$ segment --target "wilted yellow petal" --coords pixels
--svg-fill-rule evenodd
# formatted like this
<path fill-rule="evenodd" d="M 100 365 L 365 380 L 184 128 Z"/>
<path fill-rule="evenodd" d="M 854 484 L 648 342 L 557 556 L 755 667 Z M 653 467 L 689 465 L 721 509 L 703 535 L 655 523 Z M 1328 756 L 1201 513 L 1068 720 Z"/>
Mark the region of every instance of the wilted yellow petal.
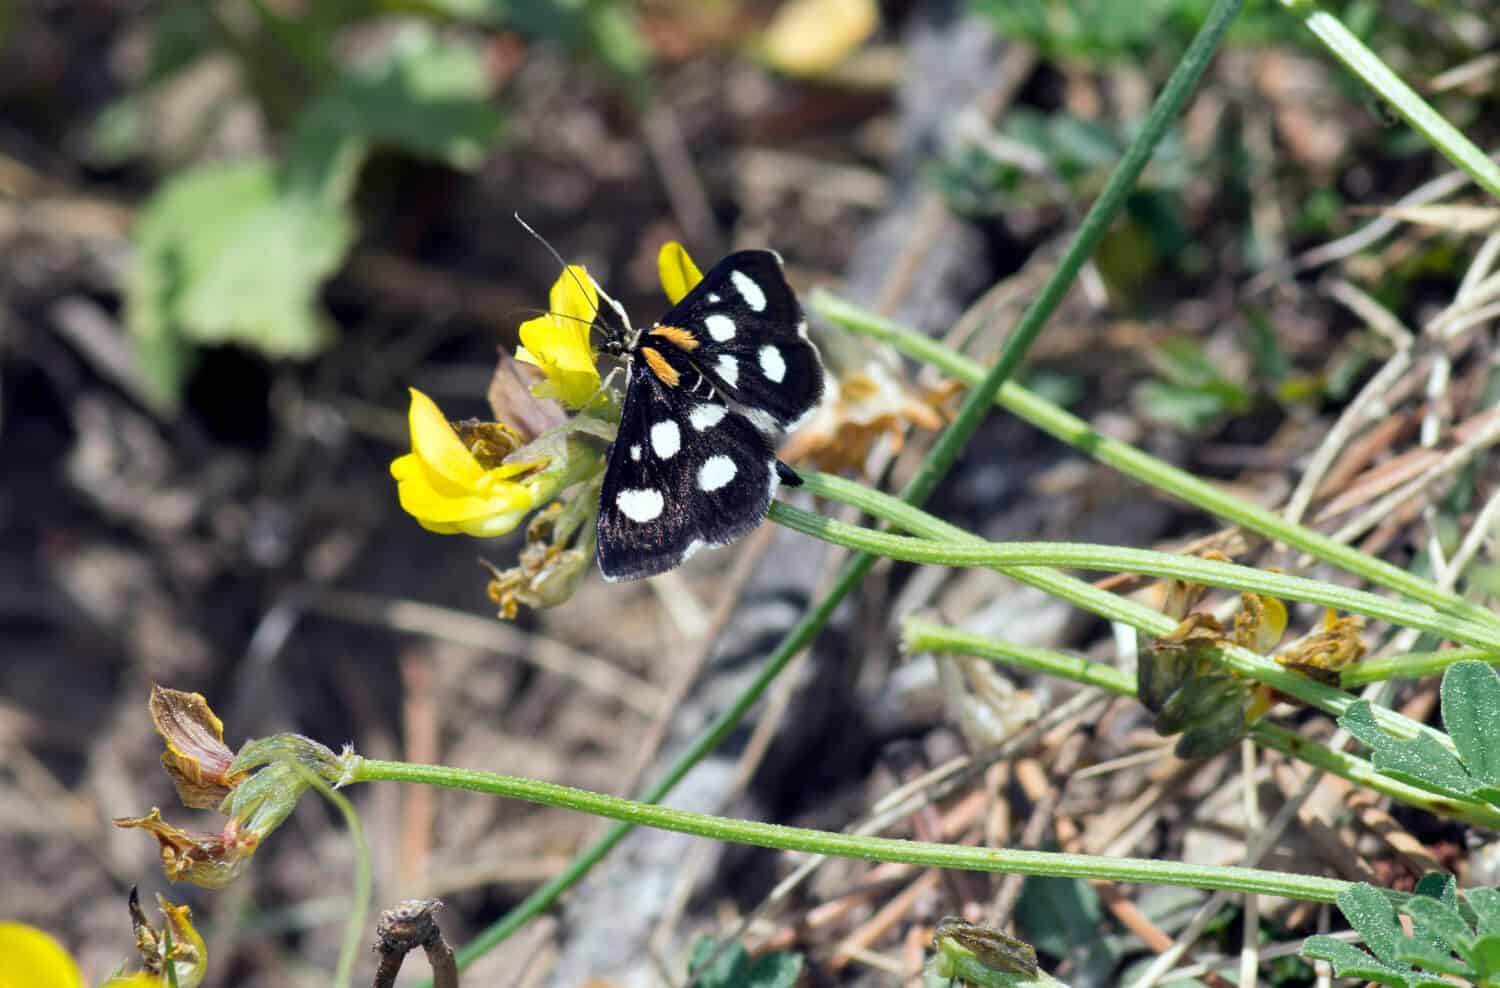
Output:
<path fill-rule="evenodd" d="M 669 241 L 661 247 L 658 257 L 658 269 L 660 281 L 670 302 L 675 305 L 702 280 L 702 274 L 685 249 L 679 242 Z"/>
<path fill-rule="evenodd" d="M 234 880 L 242 870 L 258 844 L 260 838 L 250 834 L 241 835 L 234 821 L 230 821 L 221 834 L 190 833 L 164 822 L 158 809 L 154 808 L 148 816 L 139 818 L 118 818 L 112 821 L 115 826 L 124 829 L 144 829 L 158 841 L 160 857 L 165 876 L 172 882 L 187 880 L 206 888 L 222 888 Z"/>
<path fill-rule="evenodd" d="M 191 922 L 191 910 L 187 905 L 175 906 L 158 893 L 157 899 L 167 927 L 171 930 L 173 943 L 170 959 L 175 968 L 177 988 L 197 988 L 207 973 L 207 951 L 205 942 Z"/>
<path fill-rule="evenodd" d="M 25 924 L 10 922 L 0 922 L 0 988 L 85 988 L 85 983 L 79 970 L 65 949 L 51 936 L 39 929 Z"/>
<path fill-rule="evenodd" d="M 234 755 L 224 743 L 222 723 L 212 711 L 203 695 L 153 686 L 149 702 L 150 717 L 167 747 L 161 758 L 184 804 L 192 808 L 216 808 L 244 775 L 228 771 Z"/>
<path fill-rule="evenodd" d="M 769 63 L 781 71 L 795 75 L 818 75 L 834 69 L 875 32 L 879 25 L 879 11 L 876 0 L 787 0 L 778 11 L 762 38 L 762 53 Z"/>

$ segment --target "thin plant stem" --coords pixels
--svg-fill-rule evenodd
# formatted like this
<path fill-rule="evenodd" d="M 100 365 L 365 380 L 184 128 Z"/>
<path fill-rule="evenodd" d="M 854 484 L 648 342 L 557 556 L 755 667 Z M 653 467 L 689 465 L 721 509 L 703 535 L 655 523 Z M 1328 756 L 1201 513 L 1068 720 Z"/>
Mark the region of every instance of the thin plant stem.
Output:
<path fill-rule="evenodd" d="M 1306 28 L 1324 45 L 1327 50 L 1421 134 L 1441 153 L 1495 198 L 1500 200 L 1500 168 L 1414 91 L 1336 17 L 1309 0 L 1282 0 L 1282 6 L 1301 20 Z"/>
<path fill-rule="evenodd" d="M 937 487 L 992 406 L 995 398 L 1066 294 L 1077 275 L 1111 225 L 1170 124 L 1179 115 L 1241 7 L 1244 0 L 1217 0 L 1148 115 L 1147 120 L 1085 217 L 1058 266 L 1017 325 L 995 365 L 979 374 L 953 422 L 944 430 L 902 492 L 901 500 L 920 505 Z M 767 660 L 757 677 L 642 797 L 651 804 L 665 797 L 707 753 L 713 751 L 728 736 L 785 668 L 822 630 L 839 604 L 859 585 L 877 560 L 874 555 L 860 554 L 849 560 L 828 591 L 788 633 Z M 561 873 L 544 884 L 459 952 L 460 967 L 467 966 L 552 905 L 561 894 L 574 885 L 631 832 L 631 823 L 617 825 L 583 851 Z"/>
<path fill-rule="evenodd" d="M 1350 882 L 1317 876 L 1243 868 L 1164 861 L 933 843 L 817 830 L 715 816 L 645 803 L 532 779 L 448 767 L 359 758 L 350 768 L 353 781 L 415 783 L 472 791 L 582 812 L 660 829 L 753 846 L 854 859 L 976 871 L 1171 885 L 1283 896 L 1330 903 Z"/>
<path fill-rule="evenodd" d="M 1018 566 L 1002 570 L 1010 577 L 1112 621 L 1125 624 L 1158 638 L 1176 629 L 1177 622 L 1155 610 L 1052 569 L 1039 566 Z M 804 480 L 807 486 L 928 539 L 984 544 L 982 539 L 875 490 L 837 477 L 809 472 Z M 1225 666 L 1338 717 L 1356 701 L 1347 694 L 1315 682 L 1252 651 L 1225 642 L 1216 653 Z M 1384 706 L 1373 706 L 1374 717 L 1383 728 L 1404 739 L 1426 734 L 1450 751 L 1455 749 L 1451 738 L 1443 732 L 1418 723 Z M 798 525 L 804 522 L 811 535 L 824 530 L 826 519 L 778 504 L 773 515 L 778 521 Z"/>
<path fill-rule="evenodd" d="M 1413 679 L 1443 673 L 1449 666 L 1461 661 L 1479 660 L 1500 666 L 1500 652 L 1493 648 L 1475 647 L 1462 647 L 1432 652 L 1416 652 L 1364 660 L 1341 671 L 1340 684 L 1342 688 L 1348 689 L 1374 682 L 1399 679 Z"/>
<path fill-rule="evenodd" d="M 347 918 L 338 962 L 333 981 L 334 988 L 348 988 L 352 984 L 353 970 L 361 951 L 365 922 L 373 896 L 373 884 L 370 851 L 358 812 L 349 799 L 333 789 L 326 781 L 306 766 L 288 758 L 283 761 L 291 767 L 337 809 L 344 819 L 355 848 L 355 886 L 352 905 Z"/>
<path fill-rule="evenodd" d="M 1009 381 L 997 392 L 996 401 L 1016 416 L 1105 465 L 1217 517 L 1304 552 L 1366 580 L 1465 619 L 1500 628 L 1500 617 L 1415 575 L 1301 525 L 1292 524 L 1278 514 L 1231 495 L 1128 444 L 1104 436 L 1077 417 L 1015 383 Z M 814 292 L 809 304 L 814 313 L 851 331 L 886 342 L 912 358 L 930 365 L 964 383 L 979 381 L 982 366 L 922 334 L 824 292 Z"/>
<path fill-rule="evenodd" d="M 844 522 L 778 502 L 771 511 L 772 520 L 831 543 L 907 562 L 956 567 L 988 567 L 1002 570 L 1038 566 L 1063 567 L 1110 572 L 1124 572 L 1182 580 L 1321 605 L 1360 614 L 1492 650 L 1500 650 L 1500 630 L 1445 615 L 1432 608 L 1316 580 L 1185 555 L 1106 545 L 1062 543 L 994 543 L 973 539 L 951 541 L 893 534 Z M 823 493 L 832 487 L 813 480 L 808 488 Z"/>
<path fill-rule="evenodd" d="M 910 653 L 931 652 L 967 655 L 1091 686 L 1123 696 L 1136 696 L 1135 679 L 1117 668 L 1062 652 L 1003 641 L 918 618 L 908 618 L 903 624 L 903 649 Z M 1369 761 L 1322 745 L 1272 722 L 1260 720 L 1249 726 L 1249 736 L 1256 742 L 1309 765 L 1438 816 L 1455 819 L 1491 829 L 1500 828 L 1500 809 L 1476 800 L 1460 800 L 1450 795 L 1439 795 L 1381 774 Z"/>

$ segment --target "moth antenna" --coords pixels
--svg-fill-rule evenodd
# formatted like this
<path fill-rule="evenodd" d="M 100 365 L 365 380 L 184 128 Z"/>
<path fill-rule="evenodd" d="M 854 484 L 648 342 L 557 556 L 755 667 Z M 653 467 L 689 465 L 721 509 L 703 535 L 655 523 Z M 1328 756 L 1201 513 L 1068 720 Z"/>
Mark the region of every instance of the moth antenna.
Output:
<path fill-rule="evenodd" d="M 513 215 L 517 222 L 533 237 L 538 240 L 576 284 L 587 298 L 587 293 L 582 281 L 560 254 L 550 243 L 515 212 Z M 628 335 L 630 324 L 622 306 L 605 292 L 590 275 L 595 292 L 608 303 L 623 324 L 619 331 L 623 335 Z M 603 316 L 602 311 L 596 303 L 594 309 L 596 316 Z M 616 327 L 608 327 L 612 332 Z"/>
<path fill-rule="evenodd" d="M 526 306 L 515 306 L 510 310 L 515 313 L 537 316 L 545 315 L 587 324 L 592 326 L 592 321 L 580 317 L 543 308 Z"/>

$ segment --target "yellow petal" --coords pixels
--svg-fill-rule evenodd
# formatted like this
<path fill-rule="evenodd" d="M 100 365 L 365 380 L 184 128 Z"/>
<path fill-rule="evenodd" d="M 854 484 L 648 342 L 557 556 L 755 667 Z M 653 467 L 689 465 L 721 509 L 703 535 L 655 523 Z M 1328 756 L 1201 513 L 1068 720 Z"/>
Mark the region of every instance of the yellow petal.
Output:
<path fill-rule="evenodd" d="M 675 241 L 669 241 L 661 247 L 658 257 L 658 270 L 661 283 L 670 302 L 675 305 L 702 280 L 701 272 L 681 244 Z"/>
<path fill-rule="evenodd" d="M 879 25 L 879 11 L 876 0 L 788 0 L 779 9 L 762 39 L 762 50 L 765 58 L 777 69 L 793 75 L 820 75 L 836 67 L 876 31 Z"/>
<path fill-rule="evenodd" d="M 598 312 L 598 294 L 593 282 L 582 265 L 569 265 L 552 287 L 549 298 L 550 313 L 558 318 L 559 322 L 572 325 L 581 331 L 586 342 L 588 329 Z"/>
<path fill-rule="evenodd" d="M 463 444 L 438 407 L 429 397 L 415 388 L 410 388 L 411 404 L 409 414 L 409 425 L 413 450 L 435 485 L 451 487 L 453 493 L 458 494 L 478 484 L 484 473 L 484 469 Z"/>
<path fill-rule="evenodd" d="M 65 949 L 51 936 L 37 928 L 14 922 L 0 923 L 0 988 L 85 988 L 85 983 L 77 967 Z"/>
<path fill-rule="evenodd" d="M 588 337 L 588 325 L 555 317 L 551 314 L 524 322 L 519 331 L 522 347 L 517 350 L 517 359 L 540 368 L 547 378 L 532 389 L 537 396 L 559 399 L 572 408 L 580 408 L 596 395 L 599 387 L 599 376 Z"/>

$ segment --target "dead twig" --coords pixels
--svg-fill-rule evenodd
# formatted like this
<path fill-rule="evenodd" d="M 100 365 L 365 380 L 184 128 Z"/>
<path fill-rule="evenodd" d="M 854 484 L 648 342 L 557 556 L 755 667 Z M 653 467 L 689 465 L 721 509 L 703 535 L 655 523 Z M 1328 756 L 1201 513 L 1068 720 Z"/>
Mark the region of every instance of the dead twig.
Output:
<path fill-rule="evenodd" d="M 403 901 L 395 907 L 382 913 L 377 926 L 377 941 L 374 948 L 382 958 L 373 983 L 374 988 L 393 988 L 407 953 L 419 946 L 425 949 L 433 974 L 433 988 L 458 988 L 459 980 L 454 952 L 444 939 L 432 913 L 443 904 L 437 899 L 414 899 Z"/>

